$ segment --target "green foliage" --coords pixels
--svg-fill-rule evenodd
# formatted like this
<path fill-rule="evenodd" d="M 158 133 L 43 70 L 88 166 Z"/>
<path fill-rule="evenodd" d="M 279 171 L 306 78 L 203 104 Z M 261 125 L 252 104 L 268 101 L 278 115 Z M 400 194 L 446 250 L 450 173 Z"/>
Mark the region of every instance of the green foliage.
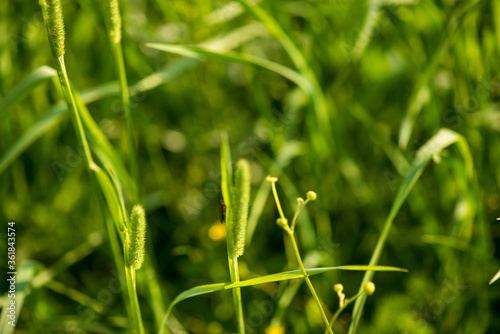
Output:
<path fill-rule="evenodd" d="M 500 332 L 500 322 L 495 315 L 500 296 L 497 278 L 500 265 L 498 250 L 500 198 L 499 112 L 500 86 L 500 5 L 498 1 L 365 0 L 345 1 L 202 1 L 195 4 L 184 1 L 44 1 L 40 4 L 0 1 L 0 222 L 17 221 L 17 272 L 24 275 L 16 297 L 22 303 L 15 333 L 80 331 L 85 333 L 160 332 L 168 309 L 168 327 L 174 332 L 207 333 L 320 333 L 326 330 L 317 300 L 336 333 L 441 333 L 474 334 Z M 142 269 L 137 271 L 129 265 L 127 235 L 131 230 L 130 210 L 140 202 L 149 216 Z M 251 174 L 247 227 L 238 228 L 238 159 L 247 160 Z M 267 175 L 279 177 L 277 192 L 286 221 L 276 212 Z M 346 263 L 371 265 L 365 273 L 335 269 Z M 409 273 L 374 272 L 378 263 L 408 269 Z M 222 197 L 227 202 L 229 219 L 221 225 L 217 208 Z M 345 309 L 339 306 L 339 294 L 331 287 L 341 283 L 344 302 L 357 296 Z M 300 258 L 308 275 L 314 270 L 326 270 L 307 281 L 296 258 Z M 368 280 L 377 286 L 372 297 L 360 293 Z M 4 316 L 7 298 L 3 297 L 1 332 L 7 332 Z M 315 190 L 315 201 L 304 207 L 309 189 Z M 237 257 L 245 234 L 244 256 Z M 5 243 L 0 243 L 0 253 L 7 254 Z M 6 280 L 0 286 L 7 292 Z"/>

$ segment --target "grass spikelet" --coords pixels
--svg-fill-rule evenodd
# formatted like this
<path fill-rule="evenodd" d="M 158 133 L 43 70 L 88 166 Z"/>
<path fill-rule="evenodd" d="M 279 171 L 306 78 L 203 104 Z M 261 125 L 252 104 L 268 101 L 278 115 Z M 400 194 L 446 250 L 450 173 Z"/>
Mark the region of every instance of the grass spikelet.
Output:
<path fill-rule="evenodd" d="M 120 13 L 118 0 L 109 0 L 109 2 L 105 4 L 106 8 L 105 13 L 106 19 L 106 23 L 108 26 L 108 30 L 111 39 L 113 43 L 119 43 L 121 40 L 121 33 L 122 23 Z"/>
<path fill-rule="evenodd" d="M 62 11 L 61 0 L 40 0 L 40 5 L 41 5 L 46 22 L 48 31 L 50 35 L 51 41 L 56 52 L 58 57 L 61 58 L 65 53 L 65 32 L 64 21 Z"/>
<path fill-rule="evenodd" d="M 142 266 L 144 261 L 145 253 L 146 220 L 145 209 L 140 205 L 136 204 L 132 209 L 130 223 L 131 221 L 130 232 L 129 257 L 129 263 L 135 270 L 139 270 Z"/>
<path fill-rule="evenodd" d="M 244 159 L 240 159 L 237 163 L 235 172 L 234 195 L 233 201 L 234 207 L 234 220 L 233 226 L 234 234 L 235 255 L 239 256 L 243 255 L 244 251 L 246 232 L 248 217 L 250 198 L 250 167 L 248 161 Z"/>

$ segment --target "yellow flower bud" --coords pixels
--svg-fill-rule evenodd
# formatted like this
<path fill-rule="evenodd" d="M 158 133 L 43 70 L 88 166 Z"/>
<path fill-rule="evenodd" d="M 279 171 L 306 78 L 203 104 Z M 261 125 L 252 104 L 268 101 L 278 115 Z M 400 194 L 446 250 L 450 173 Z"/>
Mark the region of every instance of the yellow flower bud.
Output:
<path fill-rule="evenodd" d="M 266 181 L 267 181 L 271 183 L 277 182 L 278 180 L 278 178 L 276 177 L 270 176 L 270 175 L 266 177 Z"/>
<path fill-rule="evenodd" d="M 333 286 L 334 291 L 338 293 L 338 292 L 342 292 L 344 288 L 342 284 L 338 283 Z"/>
<path fill-rule="evenodd" d="M 317 194 L 313 191 L 308 191 L 307 194 L 307 198 L 309 201 L 313 201 L 316 200 L 317 196 Z"/>
<path fill-rule="evenodd" d="M 373 295 L 373 294 L 375 291 L 375 284 L 372 282 L 367 282 L 364 286 L 363 288 L 364 292 L 368 295 Z"/>
<path fill-rule="evenodd" d="M 278 218 L 276 222 L 278 226 L 286 230 L 287 228 L 288 230 L 288 220 L 285 218 Z"/>

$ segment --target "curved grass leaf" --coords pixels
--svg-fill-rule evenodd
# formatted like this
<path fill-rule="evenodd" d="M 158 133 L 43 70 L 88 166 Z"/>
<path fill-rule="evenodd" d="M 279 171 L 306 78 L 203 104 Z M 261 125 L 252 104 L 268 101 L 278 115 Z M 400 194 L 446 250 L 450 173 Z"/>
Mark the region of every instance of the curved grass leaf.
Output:
<path fill-rule="evenodd" d="M 25 299 L 30 289 L 32 280 L 35 272 L 36 266 L 36 262 L 31 260 L 27 260 L 22 263 L 19 268 L 16 276 L 15 295 L 15 310 L 16 314 L 15 321 L 15 325 L 18 322 Z M 7 306 L 9 299 L 6 298 L 5 301 L 6 301 L 1 313 L 0 328 L 0 333 L 5 334 L 10 334 L 14 332 L 15 326 L 8 324 L 11 320 L 8 316 L 10 311 Z"/>
<path fill-rule="evenodd" d="M 208 57 L 223 61 L 239 63 L 250 65 L 266 69 L 282 76 L 293 82 L 310 94 L 311 91 L 310 84 L 301 74 L 287 67 L 264 58 L 246 54 L 242 54 L 224 51 L 211 50 L 195 46 L 186 46 L 167 44 L 149 43 L 145 46 L 158 50 L 176 54 L 196 59 L 202 60 Z"/>
<path fill-rule="evenodd" d="M 27 95 L 37 86 L 41 83 L 50 78 L 57 75 L 57 71 L 49 66 L 41 66 L 35 70 L 24 80 L 9 93 L 7 95 L 0 103 L 0 120 L 4 117 L 9 109 Z"/>
<path fill-rule="evenodd" d="M 426 66 L 420 78 L 416 83 L 412 90 L 411 96 L 402 122 L 401 123 L 398 144 L 401 149 L 405 150 L 409 142 L 417 118 L 424 106 L 430 98 L 431 91 L 429 88 L 429 83 L 439 65 L 442 56 L 454 40 L 458 34 L 460 26 L 465 20 L 467 16 L 474 12 L 478 7 L 478 1 L 470 1 L 457 8 L 454 14 L 451 18 L 444 32 L 439 45 Z"/>
<path fill-rule="evenodd" d="M 53 107 L 10 147 L 0 159 L 0 174 L 12 163 L 14 162 L 17 157 L 29 147 L 39 138 L 54 126 L 60 122 L 66 115 L 68 110 L 65 103 L 59 102 Z"/>
<path fill-rule="evenodd" d="M 464 159 L 465 167 L 469 179 L 473 179 L 473 164 L 471 154 L 467 143 L 461 135 L 451 130 L 442 127 L 438 132 L 419 149 L 416 154 L 415 159 L 397 193 L 391 209 L 384 225 L 383 229 L 371 258 L 369 265 L 377 265 L 381 255 L 393 222 L 402 205 L 426 166 L 432 158 L 439 155 L 442 150 L 453 144 L 457 145 Z M 356 301 L 353 312 L 352 321 L 349 330 L 349 334 L 355 333 L 360 320 L 362 310 L 366 299 L 366 295 L 362 295 Z M 363 288 L 364 284 L 372 280 L 374 275 L 374 271 L 366 271 L 360 287 L 360 292 Z"/>
<path fill-rule="evenodd" d="M 182 301 L 193 297 L 218 291 L 227 290 L 258 285 L 268 283 L 287 280 L 302 278 L 304 277 L 301 270 L 296 270 L 267 275 L 242 281 L 230 283 L 218 283 L 198 286 L 187 290 L 179 294 L 172 302 L 168 309 L 163 322 L 163 326 L 160 333 L 163 333 L 169 315 L 175 305 Z M 308 276 L 311 276 L 335 270 L 362 271 L 373 271 L 406 272 L 408 271 L 406 269 L 388 266 L 353 265 L 346 265 L 342 266 L 319 268 L 314 268 L 306 269 Z"/>
<path fill-rule="evenodd" d="M 500 269 L 490 281 L 489 284 L 490 285 L 499 279 L 500 279 Z"/>

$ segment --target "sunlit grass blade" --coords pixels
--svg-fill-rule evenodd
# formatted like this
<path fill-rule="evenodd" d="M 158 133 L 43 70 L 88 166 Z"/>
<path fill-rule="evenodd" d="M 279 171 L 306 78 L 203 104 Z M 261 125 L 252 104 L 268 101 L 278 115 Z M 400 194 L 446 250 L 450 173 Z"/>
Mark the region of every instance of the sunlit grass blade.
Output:
<path fill-rule="evenodd" d="M 495 275 L 489 282 L 489 285 L 493 284 L 493 283 L 499 279 L 500 279 L 500 269 Z"/>
<path fill-rule="evenodd" d="M 404 202 L 425 168 L 434 156 L 438 156 L 442 150 L 453 144 L 457 145 L 463 157 L 467 176 L 472 180 L 474 171 L 472 157 L 466 140 L 459 134 L 446 128 L 442 128 L 417 151 L 415 158 L 405 179 L 399 188 L 388 216 L 384 224 L 383 229 L 369 263 L 371 265 L 377 265 L 380 258 L 393 222 L 401 207 Z M 349 334 L 354 334 L 359 323 L 363 307 L 366 300 L 366 296 L 362 296 L 356 300 L 353 312 L 352 321 L 349 330 Z M 374 271 L 367 271 L 364 276 L 360 287 L 360 291 L 367 282 L 372 281 L 374 275 Z"/>
<path fill-rule="evenodd" d="M 18 102 L 31 92 L 37 86 L 53 76 L 57 75 L 57 71 L 51 67 L 45 66 L 41 66 L 35 70 L 25 79 L 8 94 L 4 99 L 0 101 L 0 120 L 4 117 L 9 109 Z"/>
<path fill-rule="evenodd" d="M 305 91 L 309 93 L 311 92 L 310 84 L 301 74 L 287 67 L 264 58 L 246 54 L 242 54 L 226 51 L 222 51 L 212 50 L 195 46 L 186 46 L 167 44 L 149 43 L 145 46 L 155 49 L 188 57 L 196 59 L 202 60 L 208 57 L 223 61 L 239 63 L 250 65 L 266 69 L 282 76 L 295 83 Z"/>
<path fill-rule="evenodd" d="M 10 311 L 8 306 L 12 299 L 15 303 L 15 325 L 18 321 L 26 298 L 31 288 L 31 284 L 36 268 L 36 263 L 30 260 L 26 260 L 21 264 L 17 270 L 17 275 L 15 275 L 15 298 L 5 298 L 6 303 L 3 306 L 1 314 L 0 327 L 0 333 L 5 334 L 10 334 L 14 332 L 15 326 L 8 323 L 14 319 L 9 318 Z M 8 274 L 6 278 L 10 278 Z"/>
<path fill-rule="evenodd" d="M 167 319 L 175 305 L 182 301 L 193 297 L 218 291 L 254 286 L 256 285 L 287 280 L 304 278 L 302 271 L 300 269 L 291 271 L 272 274 L 237 282 L 227 283 L 220 283 L 198 286 L 187 290 L 179 294 L 172 302 L 165 316 L 161 333 L 163 332 L 167 323 Z M 353 265 L 347 265 L 343 266 L 306 269 L 307 275 L 311 276 L 324 273 L 335 270 L 360 271 L 367 271 L 402 272 L 407 272 L 407 270 L 402 268 L 387 266 L 354 265 Z"/>

